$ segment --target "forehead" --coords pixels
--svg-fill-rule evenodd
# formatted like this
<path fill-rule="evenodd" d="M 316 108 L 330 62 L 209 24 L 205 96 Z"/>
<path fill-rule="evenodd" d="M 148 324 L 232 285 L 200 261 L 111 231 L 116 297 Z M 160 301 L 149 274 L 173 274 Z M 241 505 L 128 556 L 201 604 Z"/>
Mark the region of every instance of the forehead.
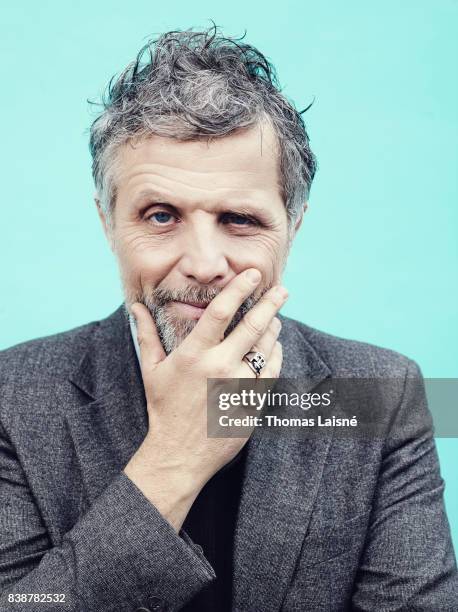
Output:
<path fill-rule="evenodd" d="M 215 195 L 232 197 L 241 192 L 250 192 L 251 195 L 263 197 L 266 193 L 280 197 L 281 187 L 277 138 L 269 123 L 263 122 L 249 128 L 239 130 L 223 137 L 185 141 L 153 135 L 133 142 L 127 142 L 118 149 L 116 162 L 115 181 L 119 197 L 122 191 L 130 196 L 146 186 L 158 188 L 168 192 L 192 198 L 196 195 L 210 198 Z"/>

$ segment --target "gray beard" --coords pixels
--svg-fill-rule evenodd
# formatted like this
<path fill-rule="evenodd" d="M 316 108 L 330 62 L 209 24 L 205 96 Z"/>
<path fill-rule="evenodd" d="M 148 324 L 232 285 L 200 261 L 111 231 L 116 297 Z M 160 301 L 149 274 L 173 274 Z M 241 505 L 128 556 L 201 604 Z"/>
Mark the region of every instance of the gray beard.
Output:
<path fill-rule="evenodd" d="M 167 355 L 173 351 L 195 327 L 198 321 L 174 316 L 168 305 L 171 301 L 210 302 L 223 289 L 213 288 L 203 288 L 191 287 L 183 290 L 155 289 L 143 294 L 131 302 L 137 301 L 145 305 L 151 313 L 157 329 L 160 340 Z M 249 296 L 239 307 L 224 333 L 224 339 L 234 329 L 245 315 L 271 287 L 265 287 L 258 296 Z"/>

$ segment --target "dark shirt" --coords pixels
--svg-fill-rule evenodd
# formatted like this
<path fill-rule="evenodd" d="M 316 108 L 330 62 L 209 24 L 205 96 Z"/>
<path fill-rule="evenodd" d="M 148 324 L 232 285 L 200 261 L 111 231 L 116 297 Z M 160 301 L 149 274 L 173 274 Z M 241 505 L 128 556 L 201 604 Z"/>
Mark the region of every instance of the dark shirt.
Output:
<path fill-rule="evenodd" d="M 247 445 L 245 445 L 235 458 L 209 480 L 196 499 L 182 527 L 195 543 L 202 547 L 205 555 L 215 571 L 216 579 L 209 585 L 196 594 L 190 602 L 182 608 L 182 612 L 230 612 L 232 607 L 233 551 L 235 527 L 241 492 Z"/>

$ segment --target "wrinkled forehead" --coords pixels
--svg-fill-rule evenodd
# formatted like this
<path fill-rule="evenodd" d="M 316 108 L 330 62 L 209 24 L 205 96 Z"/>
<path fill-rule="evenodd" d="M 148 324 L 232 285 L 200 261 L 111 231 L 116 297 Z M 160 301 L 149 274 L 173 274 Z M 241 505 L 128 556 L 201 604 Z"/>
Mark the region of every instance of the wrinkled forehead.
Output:
<path fill-rule="evenodd" d="M 240 129 L 225 136 L 183 141 L 177 139 L 154 135 L 141 137 L 121 145 L 117 152 L 113 176 L 118 195 L 136 188 L 142 183 L 154 184 L 156 181 L 161 186 L 170 190 L 183 188 L 193 190 L 258 190 L 281 194 L 281 185 L 277 136 L 269 123 L 265 122 L 246 128 Z"/>

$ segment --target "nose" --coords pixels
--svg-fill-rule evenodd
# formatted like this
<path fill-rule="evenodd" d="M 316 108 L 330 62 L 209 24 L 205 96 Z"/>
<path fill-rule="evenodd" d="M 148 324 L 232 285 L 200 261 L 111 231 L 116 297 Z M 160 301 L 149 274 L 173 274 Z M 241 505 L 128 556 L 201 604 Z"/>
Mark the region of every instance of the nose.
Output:
<path fill-rule="evenodd" d="M 201 216 L 200 222 L 188 229 L 184 240 L 182 257 L 180 258 L 179 267 L 181 273 L 187 278 L 204 285 L 219 284 L 226 280 L 230 272 L 230 267 L 224 249 L 224 241 L 211 219 L 202 219 Z"/>

